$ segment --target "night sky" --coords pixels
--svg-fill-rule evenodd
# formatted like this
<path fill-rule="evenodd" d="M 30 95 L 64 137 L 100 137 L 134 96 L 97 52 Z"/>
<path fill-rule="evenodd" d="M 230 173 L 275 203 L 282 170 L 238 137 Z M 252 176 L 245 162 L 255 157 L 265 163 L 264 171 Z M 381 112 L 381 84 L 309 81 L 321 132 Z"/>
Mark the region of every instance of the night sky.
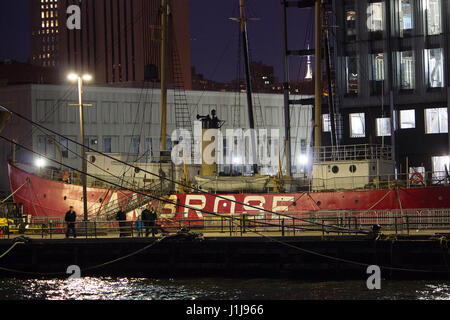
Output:
<path fill-rule="evenodd" d="M 238 23 L 228 18 L 239 16 L 238 0 L 190 0 L 191 8 L 191 36 L 192 64 L 196 69 L 197 73 L 203 74 L 205 78 L 217 81 L 226 82 L 236 78 L 237 74 L 239 32 Z M 251 61 L 259 61 L 275 67 L 275 75 L 282 80 L 282 72 L 281 5 L 279 0 L 247 0 L 247 15 L 251 18 L 257 18 L 261 20 L 248 22 L 248 27 Z M 8 58 L 23 62 L 27 61 L 30 55 L 29 20 L 28 0 L 0 0 L 0 60 Z M 297 49 L 306 48 L 305 40 L 313 22 L 310 18 L 309 9 L 289 9 L 288 12 L 290 49 Z M 302 58 L 302 71 L 299 72 L 300 64 L 298 59 L 291 59 L 291 79 L 298 80 L 300 74 L 303 74 L 304 60 Z M 312 35 L 308 37 L 313 41 Z"/>

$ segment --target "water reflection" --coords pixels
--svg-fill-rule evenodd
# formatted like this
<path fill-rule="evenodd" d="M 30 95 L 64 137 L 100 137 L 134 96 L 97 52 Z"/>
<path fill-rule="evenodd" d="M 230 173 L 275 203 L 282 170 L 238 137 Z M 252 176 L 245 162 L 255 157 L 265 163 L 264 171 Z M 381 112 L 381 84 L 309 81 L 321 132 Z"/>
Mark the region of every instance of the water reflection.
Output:
<path fill-rule="evenodd" d="M 377 300 L 450 300 L 450 281 L 382 281 L 382 290 L 368 290 L 364 281 L 320 282 L 304 282 L 292 280 L 260 279 L 156 279 L 130 278 L 92 278 L 87 277 L 78 279 L 33 279 L 29 280 L 15 279 L 0 279 L 0 299 L 5 300 L 306 300 Z"/>

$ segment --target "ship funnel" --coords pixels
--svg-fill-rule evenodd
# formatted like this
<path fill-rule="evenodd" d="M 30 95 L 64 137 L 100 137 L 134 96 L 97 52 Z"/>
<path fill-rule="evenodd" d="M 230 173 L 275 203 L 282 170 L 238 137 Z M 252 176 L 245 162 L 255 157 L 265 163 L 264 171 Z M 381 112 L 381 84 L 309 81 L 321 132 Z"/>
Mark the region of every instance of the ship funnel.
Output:
<path fill-rule="evenodd" d="M 0 106 L 0 133 L 2 132 L 4 127 L 6 124 L 11 118 L 11 114 L 9 111 L 9 110 L 2 106 Z"/>

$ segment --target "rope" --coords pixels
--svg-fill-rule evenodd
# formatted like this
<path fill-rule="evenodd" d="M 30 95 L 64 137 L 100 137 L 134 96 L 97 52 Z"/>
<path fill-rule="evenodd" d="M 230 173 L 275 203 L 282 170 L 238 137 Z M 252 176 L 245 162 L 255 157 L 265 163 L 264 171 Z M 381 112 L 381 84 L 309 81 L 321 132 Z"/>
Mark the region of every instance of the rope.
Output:
<path fill-rule="evenodd" d="M 21 244 L 25 244 L 25 242 L 23 241 L 20 241 L 16 242 L 7 250 L 1 255 L 0 254 L 0 259 L 7 255 L 16 245 Z"/>

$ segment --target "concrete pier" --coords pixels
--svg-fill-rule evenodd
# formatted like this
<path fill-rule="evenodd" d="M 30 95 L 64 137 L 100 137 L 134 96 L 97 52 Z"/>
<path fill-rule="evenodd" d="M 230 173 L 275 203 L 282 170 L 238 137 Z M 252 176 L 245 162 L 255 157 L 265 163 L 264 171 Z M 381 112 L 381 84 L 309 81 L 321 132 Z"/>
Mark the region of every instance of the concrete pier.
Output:
<path fill-rule="evenodd" d="M 382 278 L 399 279 L 450 279 L 450 253 L 445 237 L 425 235 L 405 236 L 385 236 L 378 240 L 365 236 L 328 236 L 310 235 L 291 237 L 284 236 L 256 237 L 236 236 L 220 237 L 196 237 L 192 232 L 156 238 L 91 238 L 63 239 L 21 238 L 0 240 L 0 270 L 1 277 L 68 277 L 67 268 L 72 265 L 79 266 L 82 276 L 170 277 L 255 277 L 317 279 L 367 279 L 367 266 L 377 265 L 381 268 Z M 27 241 L 16 245 L 5 255 L 14 242 Z"/>

